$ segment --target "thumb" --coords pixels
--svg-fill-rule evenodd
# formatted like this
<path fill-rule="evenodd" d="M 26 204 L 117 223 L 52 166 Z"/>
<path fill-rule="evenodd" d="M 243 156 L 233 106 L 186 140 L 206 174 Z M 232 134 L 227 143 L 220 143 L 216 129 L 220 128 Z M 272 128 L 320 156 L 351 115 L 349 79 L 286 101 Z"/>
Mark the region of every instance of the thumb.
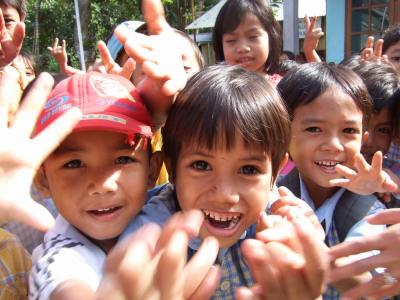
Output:
<path fill-rule="evenodd" d="M 47 209 L 43 206 L 33 200 L 30 197 L 27 201 L 19 202 L 19 205 L 15 206 L 11 210 L 13 215 L 12 219 L 18 222 L 24 223 L 41 231 L 46 231 L 53 227 L 55 222 L 53 217 Z"/>

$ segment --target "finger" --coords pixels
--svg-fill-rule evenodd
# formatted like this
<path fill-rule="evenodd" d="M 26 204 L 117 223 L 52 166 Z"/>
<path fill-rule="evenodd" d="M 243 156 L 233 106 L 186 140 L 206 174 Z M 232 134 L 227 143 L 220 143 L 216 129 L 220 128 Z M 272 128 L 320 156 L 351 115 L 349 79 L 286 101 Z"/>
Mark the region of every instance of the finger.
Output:
<path fill-rule="evenodd" d="M 166 81 L 162 88 L 162 93 L 167 96 L 172 96 L 176 94 L 182 90 L 185 86 L 187 81 L 187 78 L 184 76 L 180 76 Z"/>
<path fill-rule="evenodd" d="M 11 101 L 19 101 L 19 99 L 15 99 L 15 97 L 18 97 L 15 92 L 15 90 L 9 87 L 10 82 L 17 82 L 19 79 L 19 73 L 14 68 L 10 68 L 9 71 L 5 71 L 0 77 L 0 128 L 3 128 L 7 127 L 10 107 Z"/>
<path fill-rule="evenodd" d="M 25 35 L 25 23 L 23 22 L 18 22 L 15 27 L 14 30 L 12 38 L 13 42 L 14 45 L 16 46 L 18 54 L 22 46 Z"/>
<path fill-rule="evenodd" d="M 16 201 L 10 209 L 12 211 L 12 215 L 10 215 L 10 219 L 19 222 L 26 224 L 39 230 L 44 232 L 48 230 L 54 226 L 55 222 L 53 217 L 49 211 L 43 206 L 38 203 L 32 199 L 28 199 L 24 201 L 19 201 L 23 199 L 16 199 Z"/>
<path fill-rule="evenodd" d="M 374 37 L 372 36 L 368 36 L 367 40 L 366 41 L 365 48 L 371 48 L 372 50 L 374 42 Z"/>
<path fill-rule="evenodd" d="M 130 80 L 134 72 L 136 67 L 136 63 L 133 59 L 129 58 L 124 64 L 121 70 L 120 75 Z"/>
<path fill-rule="evenodd" d="M 372 48 L 365 48 L 361 53 L 361 58 L 365 60 L 367 60 L 373 55 L 373 51 Z"/>
<path fill-rule="evenodd" d="M 196 290 L 206 276 L 212 266 L 215 262 L 217 257 L 219 248 L 218 242 L 214 237 L 209 237 L 204 240 L 199 249 L 187 264 L 184 271 L 185 283 L 185 289 L 184 298 L 189 299 L 190 297 Z"/>
<path fill-rule="evenodd" d="M 340 257 L 343 257 L 364 252 L 374 249 L 378 250 L 382 248 L 383 244 L 382 243 L 382 234 L 374 234 L 376 235 L 365 236 L 361 238 L 354 239 L 354 240 L 342 243 L 332 247 L 329 250 L 329 254 L 332 259 L 336 259 Z"/>
<path fill-rule="evenodd" d="M 310 31 L 310 20 L 307 14 L 305 14 L 304 19 L 304 20 L 306 27 L 306 31 Z"/>
<path fill-rule="evenodd" d="M 400 283 L 398 283 L 391 286 L 384 286 L 374 291 L 370 294 L 370 297 L 375 297 L 375 299 L 379 299 L 388 298 L 394 295 L 398 295 L 400 291 Z"/>
<path fill-rule="evenodd" d="M 142 65 L 144 61 L 158 62 L 158 59 L 152 48 L 151 42 L 145 38 L 144 38 L 140 40 L 134 40 L 133 38 L 127 40 L 124 45 L 124 48 L 127 54 L 138 63 Z"/>
<path fill-rule="evenodd" d="M 142 65 L 142 72 L 148 76 L 152 78 L 157 78 L 157 79 L 162 81 L 162 80 L 166 81 L 168 79 L 166 70 L 161 66 L 156 63 L 149 61 L 144 61 Z"/>
<path fill-rule="evenodd" d="M 316 297 L 322 293 L 323 289 L 323 285 L 329 264 L 327 251 L 328 249 L 323 242 L 323 238 L 317 236 L 313 226 L 306 218 L 298 218 L 293 220 L 294 227 L 298 235 L 302 249 L 302 253 L 306 262 L 305 269 L 305 275 L 307 280 L 308 286 L 311 290 L 313 295 Z"/>
<path fill-rule="evenodd" d="M 377 58 L 381 58 L 382 54 L 383 42 L 385 41 L 382 39 L 378 39 L 376 43 L 375 42 L 374 54 Z"/>
<path fill-rule="evenodd" d="M 219 285 L 221 277 L 221 269 L 217 266 L 211 266 L 207 274 L 204 279 L 201 283 L 200 285 L 192 295 L 189 300 L 199 300 L 208 299 L 212 298 L 212 297 Z"/>
<path fill-rule="evenodd" d="M 161 256 L 157 269 L 156 275 L 158 286 L 160 290 L 161 299 L 183 299 L 184 283 L 183 269 L 187 258 L 187 248 L 188 240 L 187 235 L 183 231 L 177 230 L 172 234 L 171 238 Z"/>
<path fill-rule="evenodd" d="M 341 164 L 337 164 L 335 167 L 335 171 L 337 172 L 339 176 L 343 176 L 350 179 L 357 175 L 357 172 L 350 168 L 346 166 Z"/>
<path fill-rule="evenodd" d="M 349 179 L 343 178 L 339 178 L 337 179 L 333 179 L 329 180 L 329 185 L 332 186 L 347 188 L 349 185 L 351 181 Z"/>
<path fill-rule="evenodd" d="M 354 163 L 355 167 L 358 171 L 358 173 L 365 173 L 371 171 L 372 168 L 371 167 L 365 159 L 363 155 L 360 154 L 362 153 L 356 153 L 354 157 Z M 372 172 L 375 172 L 373 169 Z"/>
<path fill-rule="evenodd" d="M 272 259 L 269 253 L 265 248 L 264 244 L 258 240 L 247 239 L 242 243 L 241 248 L 243 254 L 250 268 L 254 278 L 256 282 L 260 285 L 262 290 L 268 293 L 268 299 L 287 299 L 283 287 L 283 278 L 279 272 L 272 263 Z"/>
<path fill-rule="evenodd" d="M 17 112 L 15 117 L 14 126 L 18 133 L 26 136 L 30 136 L 35 125 L 38 117 L 46 100 L 48 95 L 52 89 L 54 81 L 51 75 L 47 73 L 42 73 L 32 87 L 26 96 L 25 100 Z"/>
<path fill-rule="evenodd" d="M 45 158 L 57 148 L 65 138 L 69 134 L 71 133 L 73 129 L 80 120 L 82 115 L 81 111 L 77 108 L 72 108 L 66 112 L 49 125 L 46 129 L 39 133 L 33 140 L 32 150 L 36 156 L 36 165 L 39 166 Z"/>
<path fill-rule="evenodd" d="M 163 6 L 160 0 L 142 0 L 142 8 L 144 17 L 147 27 L 149 34 L 160 34 L 166 31 L 171 31 L 170 27 L 166 20 Z"/>
<path fill-rule="evenodd" d="M 193 238 L 197 236 L 204 218 L 204 216 L 202 212 L 198 210 L 193 210 L 179 213 L 175 213 L 171 218 L 164 226 L 162 234 L 157 243 L 156 252 L 165 247 L 166 244 L 170 238 L 173 233 L 177 230 L 182 230 L 188 234 L 189 238 Z"/>
<path fill-rule="evenodd" d="M 347 299 L 359 299 L 365 296 L 371 295 L 372 294 L 377 290 L 385 286 L 385 279 L 383 275 L 379 274 L 375 276 L 370 280 L 365 283 L 362 283 L 351 289 L 343 293 L 343 297 Z"/>
<path fill-rule="evenodd" d="M 0 8 L 0 32 L 3 34 L 4 31 L 6 31 L 5 23 L 2 11 Z"/>
<path fill-rule="evenodd" d="M 239 287 L 241 288 L 238 288 L 235 294 L 235 299 L 240 300 L 261 300 L 262 298 L 257 295 L 252 289 L 244 287 Z"/>
<path fill-rule="evenodd" d="M 317 18 L 318 17 L 314 16 L 311 18 L 310 31 L 312 32 L 314 30 Z"/>
<path fill-rule="evenodd" d="M 126 238 L 117 244 L 110 252 L 107 256 L 107 259 L 105 265 L 105 272 L 116 272 L 118 269 L 120 264 L 125 256 L 132 245 L 135 245 L 138 241 L 148 243 L 148 246 L 152 253 L 154 252 L 155 246 L 158 239 L 161 233 L 161 229 L 158 225 L 150 223 L 142 227 L 137 231 Z"/>
<path fill-rule="evenodd" d="M 66 42 L 63 38 L 62 43 L 62 48 L 63 52 L 66 51 Z"/>
<path fill-rule="evenodd" d="M 56 49 L 58 46 L 58 42 L 59 42 L 58 38 L 55 38 L 53 45 L 53 49 Z"/>
<path fill-rule="evenodd" d="M 376 213 L 378 214 L 371 215 L 366 217 L 366 220 L 371 224 L 380 224 L 384 225 L 385 224 L 393 224 L 400 223 L 400 208 L 392 208 Z"/>

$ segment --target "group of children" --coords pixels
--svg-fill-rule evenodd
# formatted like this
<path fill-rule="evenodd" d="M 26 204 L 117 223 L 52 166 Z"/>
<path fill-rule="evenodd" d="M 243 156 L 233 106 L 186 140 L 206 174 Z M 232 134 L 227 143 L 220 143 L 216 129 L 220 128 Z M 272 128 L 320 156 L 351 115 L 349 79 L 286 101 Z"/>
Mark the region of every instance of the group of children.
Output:
<path fill-rule="evenodd" d="M 393 296 L 400 291 L 397 249 L 400 215 L 398 208 L 398 158 L 381 157 L 399 144 L 400 77 L 395 68 L 381 59 L 363 62 L 359 57 L 340 65 L 317 62 L 296 66 L 283 77 L 276 76 L 281 48 L 281 34 L 271 8 L 265 0 L 228 0 L 217 17 L 213 35 L 216 58 L 222 63 L 204 68 L 199 51 L 187 36 L 168 26 L 160 0 L 143 0 L 143 10 L 146 24 L 126 22 L 117 28 L 107 45 L 99 43 L 103 65 L 88 73 L 78 72 L 63 80 L 49 93 L 50 78 L 42 75 L 27 94 L 12 123 L 7 126 L 8 114 L 2 114 L 0 133 L 16 140 L 0 150 L 0 207 L 10 207 L 16 214 L 0 215 L 4 220 L 19 219 L 40 228 L 49 227 L 27 212 L 34 204 L 26 199 L 31 182 L 43 196 L 53 199 L 58 212 L 55 223 L 32 254 L 32 268 L 24 255 L 22 271 L 14 278 L 0 281 L 18 298 L 48 299 L 316 299 L 322 295 L 323 299 Z M 395 61 L 400 45 L 400 31 L 397 27 L 397 41 L 384 49 L 389 61 Z M 37 150 L 25 159 L 15 149 L 24 145 Z M 163 162 L 168 173 L 168 181 L 156 186 Z M 13 1 L 2 1 L 0 7 L 15 8 Z M 0 111 L 8 110 L 7 100 L 1 97 Z M 153 139 L 160 126 L 162 139 Z M 7 281 L 18 282 L 13 291 Z M 373 239 L 381 241 L 383 246 L 372 244 Z M 0 77 L 0 88 L 7 88 Z M 43 109 L 38 108 L 46 97 Z"/>

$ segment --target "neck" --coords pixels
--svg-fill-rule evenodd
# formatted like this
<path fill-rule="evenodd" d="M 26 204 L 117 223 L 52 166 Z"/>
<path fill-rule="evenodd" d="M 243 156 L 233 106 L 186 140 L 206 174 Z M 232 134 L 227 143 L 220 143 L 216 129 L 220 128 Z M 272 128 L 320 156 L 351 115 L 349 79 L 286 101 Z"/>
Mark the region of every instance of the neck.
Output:
<path fill-rule="evenodd" d="M 327 199 L 335 193 L 340 188 L 334 187 L 323 187 L 318 185 L 311 181 L 307 180 L 303 178 L 304 183 L 307 188 L 307 190 L 314 204 L 316 209 L 318 209 L 326 200 Z"/>

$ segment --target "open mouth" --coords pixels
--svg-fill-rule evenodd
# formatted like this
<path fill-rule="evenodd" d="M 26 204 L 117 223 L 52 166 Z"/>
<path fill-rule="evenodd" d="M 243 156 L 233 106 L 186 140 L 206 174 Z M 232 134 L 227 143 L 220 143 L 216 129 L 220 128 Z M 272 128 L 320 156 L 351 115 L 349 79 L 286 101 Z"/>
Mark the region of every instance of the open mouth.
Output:
<path fill-rule="evenodd" d="M 105 208 L 103 209 L 89 210 L 88 213 L 93 214 L 97 216 L 104 216 L 109 215 L 117 211 L 123 207 L 121 206 L 117 206 L 115 207 Z"/>
<path fill-rule="evenodd" d="M 241 213 L 219 213 L 211 211 L 206 210 L 202 210 L 205 216 L 205 221 L 210 225 L 213 227 L 218 229 L 229 230 L 233 229 L 239 223 L 241 219 Z"/>
<path fill-rule="evenodd" d="M 325 171 L 329 173 L 336 173 L 335 168 L 335 166 L 341 163 L 340 161 L 322 160 L 318 160 L 320 161 L 314 161 L 314 164 L 321 168 Z"/>

